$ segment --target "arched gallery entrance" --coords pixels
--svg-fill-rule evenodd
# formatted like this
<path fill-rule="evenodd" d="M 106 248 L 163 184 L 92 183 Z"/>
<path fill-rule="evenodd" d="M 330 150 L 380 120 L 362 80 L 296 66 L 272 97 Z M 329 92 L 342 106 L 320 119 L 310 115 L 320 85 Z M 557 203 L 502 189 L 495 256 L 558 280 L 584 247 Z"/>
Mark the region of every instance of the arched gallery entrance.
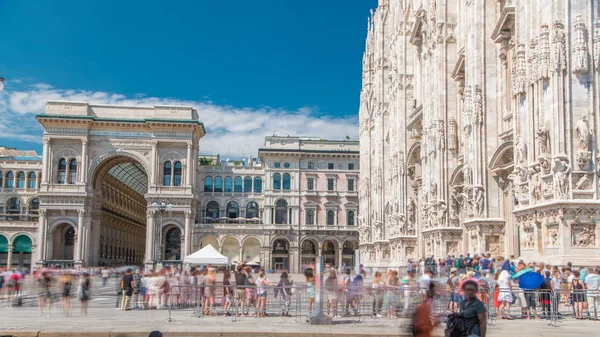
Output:
<path fill-rule="evenodd" d="M 90 249 L 88 264 L 104 266 L 131 264 L 140 266 L 144 261 L 146 246 L 146 227 L 147 219 L 146 215 L 148 204 L 145 196 L 148 191 L 148 175 L 145 168 L 132 156 L 122 155 L 108 159 L 97 168 L 93 177 L 93 191 L 91 235 L 88 236 L 91 244 L 86 248 Z M 167 260 L 180 258 L 181 253 L 180 232 L 178 228 L 172 227 L 163 232 L 162 240 L 152 240 L 157 246 L 155 250 L 163 248 L 163 260 Z"/>

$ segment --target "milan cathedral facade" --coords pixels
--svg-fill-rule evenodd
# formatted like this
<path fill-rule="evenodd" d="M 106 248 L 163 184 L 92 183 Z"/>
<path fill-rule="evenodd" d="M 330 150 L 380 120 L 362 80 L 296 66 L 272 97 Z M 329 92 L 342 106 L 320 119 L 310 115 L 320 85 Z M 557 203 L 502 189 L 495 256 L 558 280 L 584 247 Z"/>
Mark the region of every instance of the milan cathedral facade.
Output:
<path fill-rule="evenodd" d="M 598 127 L 600 119 L 600 22 L 598 1 L 584 0 L 380 0 L 369 21 L 363 69 L 360 115 L 360 155 L 359 222 L 361 262 L 370 269 L 402 265 L 410 258 L 478 253 L 490 253 L 496 256 L 516 255 L 530 261 L 595 265 L 600 261 L 598 237 L 600 226 Z"/>

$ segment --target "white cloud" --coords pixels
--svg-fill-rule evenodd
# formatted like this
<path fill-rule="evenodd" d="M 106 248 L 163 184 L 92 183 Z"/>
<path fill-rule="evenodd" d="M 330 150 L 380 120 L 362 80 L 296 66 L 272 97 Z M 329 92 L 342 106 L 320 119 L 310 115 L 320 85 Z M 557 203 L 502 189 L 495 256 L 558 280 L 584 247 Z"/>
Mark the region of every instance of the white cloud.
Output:
<path fill-rule="evenodd" d="M 230 156 L 239 156 L 256 155 L 257 149 L 264 144 L 264 137 L 275 133 L 303 136 L 311 136 L 329 139 L 344 139 L 347 135 L 357 140 L 358 128 L 357 116 L 339 117 L 323 115 L 315 108 L 306 106 L 294 111 L 270 107 L 253 108 L 216 105 L 209 101 L 198 101 L 180 100 L 173 98 L 145 97 L 142 93 L 128 97 L 122 94 L 71 89 L 58 89 L 42 82 L 14 91 L 6 90 L 0 94 L 0 139 L 10 139 L 41 143 L 42 129 L 33 116 L 43 113 L 45 108 L 45 102 L 49 100 L 61 100 L 84 101 L 94 104 L 151 105 L 180 105 L 195 106 L 208 134 L 201 140 L 201 153 L 217 153 Z"/>

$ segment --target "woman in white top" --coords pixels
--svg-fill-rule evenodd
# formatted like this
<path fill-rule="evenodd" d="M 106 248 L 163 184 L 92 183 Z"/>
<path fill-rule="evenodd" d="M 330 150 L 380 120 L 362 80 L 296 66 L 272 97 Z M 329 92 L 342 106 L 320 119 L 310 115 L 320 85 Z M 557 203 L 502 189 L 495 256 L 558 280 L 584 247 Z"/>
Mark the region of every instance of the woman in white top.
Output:
<path fill-rule="evenodd" d="M 513 296 L 511 290 L 511 277 L 509 271 L 503 270 L 500 275 L 498 281 L 499 292 L 498 301 L 500 302 L 499 311 L 499 317 L 506 319 L 513 319 L 510 315 L 510 307 L 513 302 Z M 502 314 L 505 313 L 505 315 Z"/>
<path fill-rule="evenodd" d="M 256 281 L 257 293 L 258 298 L 256 307 L 257 309 L 257 317 L 266 317 L 266 309 L 267 291 L 266 286 L 270 286 L 272 285 L 270 281 L 266 276 L 264 268 L 259 269 L 259 276 Z"/>

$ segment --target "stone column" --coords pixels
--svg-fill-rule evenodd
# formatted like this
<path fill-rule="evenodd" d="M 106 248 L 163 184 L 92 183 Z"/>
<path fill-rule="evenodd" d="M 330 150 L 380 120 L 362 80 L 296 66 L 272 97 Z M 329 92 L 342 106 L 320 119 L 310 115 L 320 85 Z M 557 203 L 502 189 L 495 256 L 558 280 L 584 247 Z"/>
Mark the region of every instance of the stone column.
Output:
<path fill-rule="evenodd" d="M 11 244 L 9 244 L 7 248 L 8 248 L 7 259 L 6 265 L 6 269 L 9 270 L 11 269 L 12 262 L 12 258 L 14 246 Z"/>
<path fill-rule="evenodd" d="M 154 216 L 155 210 L 147 210 L 146 236 L 145 259 L 146 264 L 152 265 L 154 260 L 154 249 L 155 227 Z"/>
<path fill-rule="evenodd" d="M 183 260 L 185 256 L 189 255 L 193 252 L 191 250 L 192 230 L 193 212 L 189 211 L 185 211 L 185 220 L 184 239 L 184 243 L 182 260 Z"/>
<path fill-rule="evenodd" d="M 156 163 L 158 158 L 157 147 L 157 142 L 155 141 L 153 142 L 152 143 L 152 148 L 150 164 L 151 165 L 150 170 L 151 170 L 150 175 L 150 185 L 152 186 L 156 186 Z"/>
<path fill-rule="evenodd" d="M 76 243 L 76 247 L 74 257 L 75 262 L 81 264 L 83 259 L 82 257 L 84 237 L 84 221 L 83 221 L 85 213 L 85 210 L 79 208 L 78 213 L 77 238 Z"/>
<path fill-rule="evenodd" d="M 342 265 L 343 257 L 343 247 L 338 247 L 338 260 L 336 264 L 336 267 L 338 267 Z"/>
<path fill-rule="evenodd" d="M 187 141 L 187 158 L 186 163 L 187 161 L 186 168 L 186 185 L 191 187 L 192 185 L 192 176 L 194 169 L 193 161 L 192 156 L 192 150 L 193 144 L 190 140 L 188 143 Z"/>
<path fill-rule="evenodd" d="M 50 156 L 51 158 L 50 151 L 50 137 L 44 137 L 43 140 L 43 148 L 42 175 L 41 180 L 42 184 L 47 184 L 49 180 L 48 181 L 49 174 Z"/>
<path fill-rule="evenodd" d="M 80 182 L 85 183 L 87 182 L 87 171 L 88 161 L 87 157 L 88 147 L 88 141 L 85 137 L 81 140 L 82 142 L 82 149 L 81 164 L 80 169 L 81 167 L 80 178 Z"/>
<path fill-rule="evenodd" d="M 239 256 L 240 262 L 250 262 L 248 261 L 244 261 L 243 251 L 243 247 L 244 246 L 240 245 L 239 252 Z"/>
<path fill-rule="evenodd" d="M 42 264 L 45 258 L 46 242 L 46 231 L 47 227 L 46 220 L 46 209 L 39 209 L 39 226 L 37 251 L 37 255 L 38 263 Z"/>

